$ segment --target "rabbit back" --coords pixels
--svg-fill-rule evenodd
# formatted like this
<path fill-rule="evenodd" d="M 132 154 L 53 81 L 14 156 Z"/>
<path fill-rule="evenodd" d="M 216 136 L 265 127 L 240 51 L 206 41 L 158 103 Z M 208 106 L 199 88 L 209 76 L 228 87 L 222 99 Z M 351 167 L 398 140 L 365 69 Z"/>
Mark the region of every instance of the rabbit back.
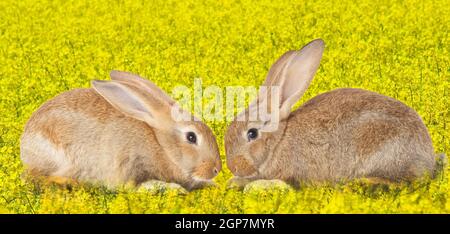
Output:
<path fill-rule="evenodd" d="M 27 123 L 21 139 L 21 158 L 30 173 L 35 175 L 68 177 L 73 179 L 92 182 L 101 181 L 108 185 L 114 185 L 119 183 L 128 182 L 140 183 L 151 177 L 170 177 L 171 165 L 162 159 L 161 151 L 152 129 L 143 122 L 126 116 L 111 106 L 107 101 L 91 88 L 87 89 L 77 89 L 65 92 L 45 103 L 35 112 Z M 165 168 L 164 172 L 160 168 Z"/>
<path fill-rule="evenodd" d="M 291 114 L 287 121 L 284 135 L 275 154 L 291 166 L 292 173 L 297 175 L 295 179 L 302 180 L 334 181 L 364 177 L 371 177 L 382 178 L 395 181 L 412 179 L 427 173 L 432 173 L 435 163 L 435 155 L 429 134 L 419 115 L 413 110 L 398 100 L 365 90 L 346 88 L 336 90 L 319 95 L 307 102 Z"/>

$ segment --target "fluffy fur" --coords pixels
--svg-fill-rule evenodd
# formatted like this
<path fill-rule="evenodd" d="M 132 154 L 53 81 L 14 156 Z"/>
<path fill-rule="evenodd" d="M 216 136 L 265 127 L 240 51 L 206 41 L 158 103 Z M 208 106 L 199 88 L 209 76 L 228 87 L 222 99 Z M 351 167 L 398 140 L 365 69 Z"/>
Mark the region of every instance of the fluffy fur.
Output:
<path fill-rule="evenodd" d="M 222 169 L 216 140 L 210 129 L 200 121 L 175 122 L 171 120 L 170 109 L 175 103 L 151 82 L 130 73 L 114 71 L 111 74 L 113 81 L 105 82 L 93 81 L 94 88 L 73 90 L 63 93 L 42 105 L 31 117 L 27 123 L 21 139 L 21 158 L 31 176 L 60 177 L 86 182 L 99 183 L 112 186 L 128 183 L 137 185 L 150 180 L 158 180 L 177 183 L 188 189 L 200 187 L 208 183 Z M 192 144 L 186 141 L 185 133 L 191 131 L 198 136 L 198 144 Z M 127 97 L 132 95 L 135 99 Z"/>
<path fill-rule="evenodd" d="M 416 112 L 398 100 L 373 92 L 360 89 L 344 88 L 321 94 L 308 101 L 302 106 L 291 113 L 290 108 L 305 92 L 319 65 L 324 47 L 323 41 L 319 39 L 310 43 L 299 51 L 290 51 L 283 55 L 271 68 L 264 84 L 268 86 L 280 86 L 281 90 L 279 107 L 270 106 L 269 109 L 280 108 L 280 118 L 277 131 L 263 132 L 266 122 L 258 121 L 234 121 L 229 125 L 225 138 L 225 143 L 228 166 L 237 179 L 248 181 L 260 179 L 279 179 L 297 185 L 302 182 L 335 182 L 361 178 L 392 182 L 407 181 L 427 174 L 432 175 L 435 169 L 436 158 L 428 131 L 420 117 Z M 246 115 L 265 105 L 271 105 L 260 96 L 240 115 Z M 260 130 L 256 140 L 247 140 L 246 133 L 251 127 Z"/>

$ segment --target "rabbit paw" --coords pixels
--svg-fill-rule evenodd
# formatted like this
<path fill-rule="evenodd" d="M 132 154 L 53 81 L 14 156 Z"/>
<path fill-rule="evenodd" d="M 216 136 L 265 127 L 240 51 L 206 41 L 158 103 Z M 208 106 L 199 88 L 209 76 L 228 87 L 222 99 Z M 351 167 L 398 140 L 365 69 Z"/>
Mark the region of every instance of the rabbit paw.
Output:
<path fill-rule="evenodd" d="M 276 190 L 287 191 L 291 189 L 292 189 L 292 187 L 282 180 L 275 179 L 273 180 L 257 180 L 247 184 L 244 188 L 244 193 L 247 193 L 251 191 L 258 190 Z"/>
<path fill-rule="evenodd" d="M 140 187 L 148 191 L 156 193 L 163 193 L 171 191 L 175 192 L 178 194 L 187 194 L 188 192 L 185 188 L 178 184 L 174 183 L 169 183 L 162 181 L 155 180 L 151 180 L 141 184 Z"/>

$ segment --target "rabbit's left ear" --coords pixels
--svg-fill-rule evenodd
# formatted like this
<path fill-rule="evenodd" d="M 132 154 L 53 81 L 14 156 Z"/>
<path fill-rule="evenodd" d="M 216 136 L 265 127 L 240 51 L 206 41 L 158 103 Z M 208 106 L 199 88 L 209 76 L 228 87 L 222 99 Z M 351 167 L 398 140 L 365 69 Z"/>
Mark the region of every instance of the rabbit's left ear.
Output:
<path fill-rule="evenodd" d="M 158 98 L 171 105 L 172 105 L 176 102 L 157 86 L 153 83 L 150 81 L 138 75 L 127 72 L 114 70 L 110 72 L 110 76 L 113 81 L 117 81 L 130 83 L 135 85 L 148 92 L 153 94 L 154 95 Z"/>
<path fill-rule="evenodd" d="M 305 45 L 300 51 L 295 51 L 294 54 L 290 55 L 281 73 L 275 81 L 270 84 L 272 86 L 279 86 L 280 90 L 279 94 L 280 98 L 280 120 L 286 119 L 289 115 L 292 107 L 304 94 L 312 80 L 319 66 L 325 46 L 323 40 L 317 39 Z"/>
<path fill-rule="evenodd" d="M 110 75 L 112 82 L 117 82 L 131 86 L 136 90 L 140 90 L 145 92 L 147 96 L 153 100 L 152 104 L 157 104 L 152 106 L 162 116 L 164 115 L 167 116 L 159 120 L 163 122 L 171 119 L 175 121 L 189 121 L 193 120 L 198 121 L 198 119 L 185 110 L 181 109 L 177 102 L 168 95 L 161 89 L 151 81 L 142 77 L 138 75 L 127 72 L 114 70 L 110 72 Z M 154 128 L 162 127 L 158 126 Z"/>
<path fill-rule="evenodd" d="M 115 80 L 111 81 L 107 81 L 93 80 L 91 83 L 95 91 L 99 94 L 115 108 L 124 114 L 135 119 L 145 122 L 150 126 L 156 129 L 167 131 L 172 131 L 176 126 L 176 122 L 172 117 L 171 112 L 173 105 L 164 100 L 156 94 L 150 93 L 138 87 L 127 82 L 123 82 Z"/>

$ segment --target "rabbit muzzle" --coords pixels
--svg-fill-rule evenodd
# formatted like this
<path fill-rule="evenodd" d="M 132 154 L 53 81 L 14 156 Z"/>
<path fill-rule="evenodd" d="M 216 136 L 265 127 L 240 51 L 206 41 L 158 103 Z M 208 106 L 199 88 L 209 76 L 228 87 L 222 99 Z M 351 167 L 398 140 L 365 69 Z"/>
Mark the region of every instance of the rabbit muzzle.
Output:
<path fill-rule="evenodd" d="M 232 159 L 227 160 L 227 165 L 228 167 L 235 176 L 243 177 L 247 177 L 252 176 L 258 173 L 257 169 L 256 169 L 250 161 L 242 155 L 237 155 L 237 156 L 230 158 Z"/>
<path fill-rule="evenodd" d="M 218 174 L 221 170 L 221 163 L 220 159 L 213 162 L 203 161 L 199 166 L 194 169 L 193 174 L 193 178 L 197 179 L 198 180 L 210 180 L 217 176 Z"/>

